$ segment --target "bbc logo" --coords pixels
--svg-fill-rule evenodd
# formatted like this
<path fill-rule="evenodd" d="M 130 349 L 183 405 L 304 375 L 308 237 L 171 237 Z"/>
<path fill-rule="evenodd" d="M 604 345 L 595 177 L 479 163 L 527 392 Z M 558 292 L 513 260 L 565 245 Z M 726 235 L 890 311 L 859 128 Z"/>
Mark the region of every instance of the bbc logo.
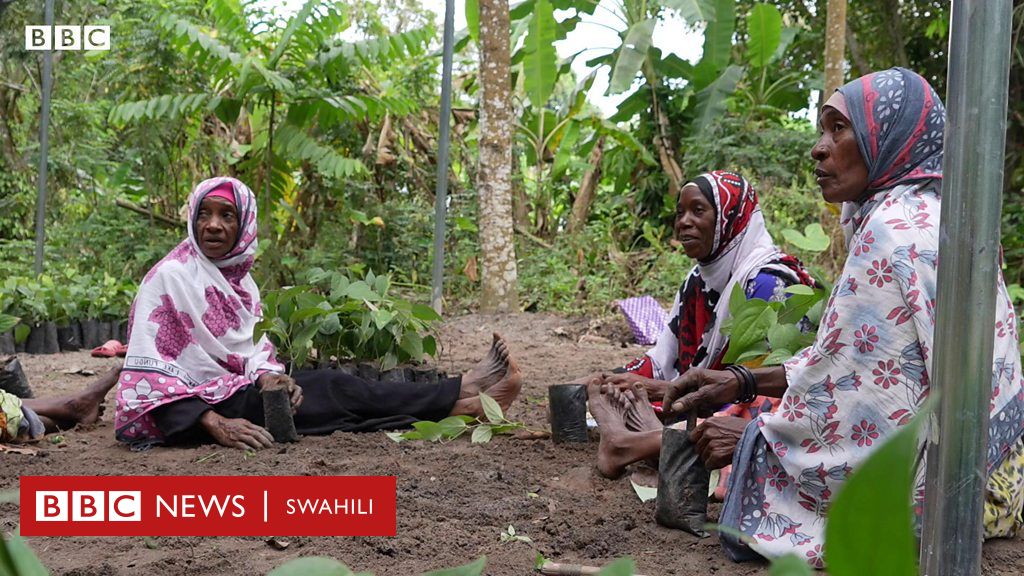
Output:
<path fill-rule="evenodd" d="M 45 51 L 49 50 L 64 51 L 97 50 L 110 50 L 110 25 L 84 26 L 41 26 L 25 26 L 25 50 L 30 51 Z"/>
<path fill-rule="evenodd" d="M 35 512 L 35 520 L 48 522 L 119 521 L 128 521 L 141 522 L 141 491 L 36 491 L 35 496 L 36 501 Z"/>

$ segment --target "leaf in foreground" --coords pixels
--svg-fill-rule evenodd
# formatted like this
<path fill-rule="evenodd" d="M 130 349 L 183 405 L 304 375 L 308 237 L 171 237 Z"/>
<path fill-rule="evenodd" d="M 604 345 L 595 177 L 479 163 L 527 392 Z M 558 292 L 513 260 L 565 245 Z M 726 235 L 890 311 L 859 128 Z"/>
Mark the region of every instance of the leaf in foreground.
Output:
<path fill-rule="evenodd" d="M 911 422 L 902 428 L 865 461 L 840 490 L 829 511 L 826 533 L 826 562 L 831 576 L 853 576 L 867 574 L 885 574 L 893 576 L 914 576 L 918 573 L 916 558 L 917 544 L 912 520 L 911 497 L 914 479 L 914 464 L 918 446 L 918 432 L 928 413 L 934 396 Z"/>

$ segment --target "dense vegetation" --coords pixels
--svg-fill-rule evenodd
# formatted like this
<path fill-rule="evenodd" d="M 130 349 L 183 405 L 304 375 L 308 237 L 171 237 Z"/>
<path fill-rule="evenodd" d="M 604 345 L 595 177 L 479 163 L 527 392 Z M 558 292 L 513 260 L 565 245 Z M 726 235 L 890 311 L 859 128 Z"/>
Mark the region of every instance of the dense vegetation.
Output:
<path fill-rule="evenodd" d="M 72 287 L 46 309 L 12 311 L 24 315 L 60 315 L 62 307 L 107 306 L 113 316 L 126 306 L 120 283 L 135 281 L 183 235 L 178 215 L 192 185 L 211 174 L 231 174 L 248 183 L 260 196 L 262 242 L 257 278 L 265 289 L 301 283 L 310 269 L 347 270 L 353 277 L 389 273 L 393 289 L 418 302 L 428 297 L 438 121 L 440 31 L 435 15 L 415 0 L 396 2 L 357 0 L 307 2 L 296 15 L 269 8 L 274 3 L 231 0 L 109 0 L 86 3 L 57 2 L 58 22 L 110 23 L 115 49 L 96 53 L 62 52 L 55 55 L 46 259 L 49 282 Z M 772 234 L 820 221 L 835 236 L 834 216 L 816 194 L 807 153 L 816 136 L 805 110 L 821 82 L 825 1 L 802 0 L 761 4 L 745 0 L 603 2 L 623 20 L 622 44 L 577 55 L 611 72 L 611 92 L 632 92 L 608 119 L 584 98 L 595 76 L 578 78 L 544 41 L 587 31 L 580 18 L 596 9 L 592 0 L 526 0 L 511 8 L 513 89 L 517 130 L 513 166 L 521 307 L 531 310 L 600 311 L 616 298 L 646 292 L 666 300 L 691 264 L 671 243 L 672 181 L 711 168 L 735 168 L 757 184 Z M 7 277 L 31 278 L 40 99 L 40 58 L 23 50 L 23 25 L 42 21 L 37 2 L 0 2 L 0 255 Z M 475 307 L 478 287 L 477 195 L 477 29 L 459 32 L 456 61 L 445 290 L 448 311 Z M 896 64 L 921 71 L 944 93 L 948 10 L 946 2 L 875 0 L 851 7 L 848 36 L 850 75 Z M 1003 228 L 1007 281 L 1020 283 L 1024 261 L 1024 55 L 1020 50 L 1024 6 L 1016 3 Z M 648 42 L 654 23 L 672 12 L 705 32 L 704 55 L 695 63 L 662 53 Z M 829 276 L 842 258 L 840 241 L 818 256 L 788 245 Z M 581 198 L 589 174 L 593 189 L 589 198 Z M 128 203 L 152 215 L 128 211 Z M 19 299 L 7 292 L 6 306 Z"/>

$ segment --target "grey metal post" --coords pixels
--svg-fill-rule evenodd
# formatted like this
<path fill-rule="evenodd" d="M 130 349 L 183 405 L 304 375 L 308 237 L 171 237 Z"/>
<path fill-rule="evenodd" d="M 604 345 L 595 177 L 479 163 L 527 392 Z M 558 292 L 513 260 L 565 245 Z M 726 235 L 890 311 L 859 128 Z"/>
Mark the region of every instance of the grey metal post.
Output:
<path fill-rule="evenodd" d="M 38 186 L 38 192 L 36 208 L 35 235 L 35 273 L 37 277 L 43 273 L 44 244 L 45 240 L 45 214 L 47 190 L 48 158 L 48 134 L 50 111 L 50 101 L 52 86 L 52 49 L 44 52 L 43 57 L 41 107 L 39 141 L 40 139 Z M 53 0 L 46 0 L 44 20 L 52 39 L 52 28 L 54 21 L 54 13 Z"/>
<path fill-rule="evenodd" d="M 968 576 L 980 574 L 983 510 L 991 386 L 1001 201 L 1003 178 L 1011 29 L 1011 0 L 953 0 L 950 31 L 947 107 L 935 336 L 932 354 L 932 389 L 941 392 L 936 443 L 929 443 L 921 571 L 926 576 Z"/>
<path fill-rule="evenodd" d="M 435 199 L 434 253 L 433 255 L 431 304 L 435 311 L 442 313 L 442 290 L 443 284 L 445 227 L 449 158 L 452 76 L 454 36 L 454 0 L 446 0 L 443 37 L 443 54 L 439 144 L 437 163 L 437 179 Z"/>

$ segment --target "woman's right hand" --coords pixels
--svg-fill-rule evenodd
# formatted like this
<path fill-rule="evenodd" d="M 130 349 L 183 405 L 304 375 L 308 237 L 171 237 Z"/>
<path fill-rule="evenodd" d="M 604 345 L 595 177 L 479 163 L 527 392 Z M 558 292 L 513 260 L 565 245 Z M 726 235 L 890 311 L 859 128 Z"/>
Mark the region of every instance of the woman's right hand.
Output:
<path fill-rule="evenodd" d="M 649 378 L 634 373 L 624 372 L 605 376 L 604 383 L 610 384 L 619 388 L 620 391 L 625 392 L 632 389 L 634 384 L 639 384 L 643 386 L 650 400 L 655 401 L 662 400 L 670 384 L 668 381 Z"/>
<path fill-rule="evenodd" d="M 221 445 L 242 450 L 252 449 L 257 450 L 271 447 L 273 443 L 273 438 L 267 430 L 243 418 L 225 418 L 212 410 L 208 410 L 201 417 L 200 421 L 205 430 Z"/>
<path fill-rule="evenodd" d="M 670 383 L 663 399 L 663 409 L 670 414 L 682 414 L 697 408 L 700 417 L 709 417 L 725 404 L 735 402 L 739 394 L 740 385 L 737 377 L 730 371 L 710 370 L 699 368 L 692 368 Z"/>

